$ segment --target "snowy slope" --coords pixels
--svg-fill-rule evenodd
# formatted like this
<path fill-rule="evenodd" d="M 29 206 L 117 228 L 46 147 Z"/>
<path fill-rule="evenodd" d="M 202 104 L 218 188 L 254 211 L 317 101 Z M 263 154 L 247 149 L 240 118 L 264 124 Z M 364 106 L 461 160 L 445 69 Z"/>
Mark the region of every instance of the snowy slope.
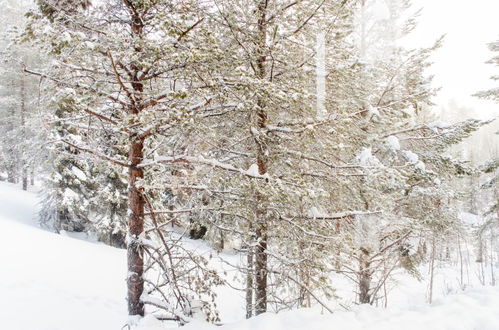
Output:
<path fill-rule="evenodd" d="M 120 329 L 126 322 L 125 286 L 126 262 L 125 251 L 108 247 L 104 245 L 86 242 L 48 232 L 39 228 L 36 223 L 37 199 L 35 194 L 21 191 L 17 188 L 2 182 L 0 186 L 0 231 L 3 235 L 0 241 L 0 321 L 0 329 L 11 330 L 89 330 Z"/>
<path fill-rule="evenodd" d="M 49 232 L 38 227 L 36 223 L 37 201 L 36 194 L 22 191 L 11 185 L 0 182 L 0 232 L 4 234 L 0 241 L 0 330 L 120 330 L 127 321 L 125 295 L 126 251 Z M 425 283 L 401 275 L 390 297 L 390 304 L 387 309 L 365 306 L 354 306 L 348 311 L 339 309 L 333 314 L 323 314 L 320 309 L 305 309 L 277 314 L 267 313 L 248 320 L 240 320 L 242 315 L 241 293 L 227 287 L 218 289 L 224 325 L 220 327 L 197 322 L 186 325 L 184 330 L 323 330 L 335 329 L 346 330 L 443 330 L 495 330 L 499 329 L 499 288 L 476 285 L 472 289 L 462 292 L 455 288 L 455 269 L 441 268 L 437 273 L 434 302 L 431 306 L 424 303 Z M 171 325 L 163 324 L 149 316 L 142 321 L 138 330 L 165 330 Z M 338 294 L 346 296 L 351 289 L 346 282 L 337 281 Z M 209 248 L 201 242 L 186 242 L 200 252 Z M 232 255 L 232 262 L 236 262 L 237 256 Z M 231 255 L 224 255 L 225 260 Z"/>

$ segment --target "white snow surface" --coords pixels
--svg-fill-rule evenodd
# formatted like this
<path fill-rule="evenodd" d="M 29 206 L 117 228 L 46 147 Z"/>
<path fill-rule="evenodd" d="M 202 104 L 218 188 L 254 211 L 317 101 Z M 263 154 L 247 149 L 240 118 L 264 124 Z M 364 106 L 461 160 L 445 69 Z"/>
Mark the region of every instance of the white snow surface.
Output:
<path fill-rule="evenodd" d="M 13 185 L 0 182 L 0 230 L 4 234 L 0 242 L 0 259 L 4 263 L 0 272 L 0 329 L 13 330 L 120 330 L 126 323 L 126 255 L 125 251 L 67 236 L 54 234 L 38 227 L 36 219 L 38 198 L 34 192 L 23 192 Z M 348 302 L 353 294 L 352 286 L 344 279 L 335 276 L 338 296 L 343 305 L 349 306 L 348 311 L 332 301 L 333 314 L 324 313 L 320 308 L 303 309 L 278 313 L 266 313 L 248 320 L 244 320 L 243 294 L 227 287 L 217 289 L 223 326 L 214 326 L 197 320 L 185 326 L 184 330 L 327 330 L 331 329 L 366 330 L 389 330 L 393 329 L 416 330 L 473 330 L 499 330 L 499 287 L 478 285 L 475 274 L 476 264 L 471 263 L 465 290 L 461 290 L 458 284 L 458 266 L 442 263 L 436 269 L 433 305 L 425 304 L 426 281 L 419 282 L 400 271 L 396 274 L 396 283 L 391 286 L 387 308 L 352 304 Z M 147 315 L 139 324 L 136 330 L 164 330 L 173 328 L 172 323 L 163 323 Z M 202 241 L 188 243 L 195 249 L 210 249 Z M 236 254 L 226 253 L 219 256 L 236 263 L 239 258 Z M 422 273 L 428 270 L 423 266 Z"/>
<path fill-rule="evenodd" d="M 38 198 L 35 193 L 22 191 L 12 185 L 0 182 L 0 232 L 4 234 L 0 240 L 0 259 L 3 265 L 0 272 L 0 329 L 11 330 L 81 330 L 119 329 L 127 322 L 125 295 L 126 257 L 125 251 L 98 244 L 80 240 L 46 231 L 38 227 L 36 218 Z"/>
<path fill-rule="evenodd" d="M 396 136 L 392 135 L 386 138 L 386 142 L 390 149 L 395 150 L 400 150 L 400 144 L 399 140 Z"/>
<path fill-rule="evenodd" d="M 483 224 L 484 220 L 480 215 L 473 214 L 473 213 L 466 212 L 462 212 L 459 214 L 459 218 L 465 223 L 469 225 L 473 225 L 478 226 Z"/>
<path fill-rule="evenodd" d="M 403 153 L 407 160 L 412 163 L 417 163 L 419 160 L 419 156 L 411 151 L 407 150 L 403 150 Z"/>
<path fill-rule="evenodd" d="M 83 171 L 78 168 L 74 166 L 72 167 L 72 171 L 75 175 L 80 181 L 84 181 L 87 180 L 87 176 L 86 175 Z"/>
<path fill-rule="evenodd" d="M 248 175 L 253 176 L 258 176 L 259 174 L 259 169 L 257 164 L 252 164 L 248 169 L 246 172 Z"/>
<path fill-rule="evenodd" d="M 494 309 L 499 299 L 493 295 L 499 295 L 499 288 L 470 290 L 464 294 L 458 294 L 439 299 L 431 305 L 424 305 L 416 306 L 408 310 L 397 308 L 382 309 L 367 305 L 360 305 L 349 311 L 342 311 L 331 314 L 323 314 L 320 309 L 302 309 L 297 311 L 283 312 L 278 314 L 266 313 L 248 320 L 219 327 L 196 322 L 185 326 L 184 330 L 249 330 L 253 329 L 264 330 L 328 330 L 332 329 L 365 330 L 394 330 L 398 329 L 415 330 L 497 330 L 499 326 L 499 316 Z M 144 327 L 143 330 L 160 330 L 160 327 Z"/>
<path fill-rule="evenodd" d="M 373 155 L 372 154 L 372 148 L 365 148 L 358 154 L 357 159 L 361 165 L 366 166 L 376 166 L 381 164 L 378 158 L 377 158 Z"/>

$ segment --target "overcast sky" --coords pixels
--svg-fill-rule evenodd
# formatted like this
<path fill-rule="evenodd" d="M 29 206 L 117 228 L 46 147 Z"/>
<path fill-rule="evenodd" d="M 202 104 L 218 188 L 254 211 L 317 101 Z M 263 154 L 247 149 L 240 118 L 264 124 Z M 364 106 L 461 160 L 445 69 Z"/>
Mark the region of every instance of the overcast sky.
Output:
<path fill-rule="evenodd" d="M 499 116 L 499 105 L 488 101 L 483 101 L 471 96 L 475 92 L 493 87 L 495 83 L 489 79 L 492 74 L 499 74 L 499 68 L 484 63 L 493 56 L 486 44 L 499 39 L 499 0 L 414 0 L 414 9 L 423 8 L 419 21 L 419 25 L 410 38 L 410 42 L 415 46 L 428 46 L 441 35 L 446 34 L 443 47 L 437 51 L 433 57 L 435 64 L 428 72 L 435 74 L 434 85 L 443 88 L 434 102 L 443 107 L 453 100 L 460 106 L 473 108 L 477 114 L 487 114 L 487 116 Z"/>

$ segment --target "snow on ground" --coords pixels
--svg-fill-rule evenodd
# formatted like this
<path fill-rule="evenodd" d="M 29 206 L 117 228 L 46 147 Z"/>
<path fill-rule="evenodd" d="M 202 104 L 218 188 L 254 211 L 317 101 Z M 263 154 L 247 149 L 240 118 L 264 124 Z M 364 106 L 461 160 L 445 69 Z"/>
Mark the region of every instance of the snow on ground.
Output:
<path fill-rule="evenodd" d="M 350 311 L 339 311 L 333 314 L 321 314 L 320 309 L 305 309 L 277 314 L 267 313 L 246 321 L 230 324 L 220 327 L 198 323 L 186 325 L 185 330 L 248 330 L 252 329 L 265 330 L 324 330 L 337 329 L 360 330 L 447 330 L 499 330 L 499 314 L 496 309 L 499 302 L 499 287 L 469 290 L 465 293 L 451 295 L 436 301 L 431 305 L 418 305 L 406 310 L 394 307 L 383 309 L 365 305 L 358 306 Z M 143 330 L 155 330 L 161 328 L 149 327 L 144 327 Z M 147 320 L 147 324 L 153 324 L 151 320 Z"/>
<path fill-rule="evenodd" d="M 0 242 L 0 259 L 2 263 L 0 274 L 0 329 L 13 330 L 121 330 L 127 321 L 125 294 L 126 255 L 125 251 L 63 235 L 58 235 L 39 228 L 36 219 L 38 197 L 32 192 L 24 192 L 12 185 L 0 181 L 0 232 L 4 234 Z M 389 330 L 393 329 L 416 330 L 495 330 L 499 329 L 499 287 L 482 286 L 477 281 L 477 265 L 469 262 L 465 273 L 466 291 L 460 290 L 459 268 L 455 265 L 442 264 L 436 271 L 433 305 L 425 304 L 426 281 L 420 282 L 400 272 L 396 277 L 398 282 L 392 285 L 387 308 L 349 304 L 349 311 L 336 307 L 333 315 L 321 312 L 320 308 L 306 309 L 276 314 L 266 313 L 248 320 L 241 320 L 244 314 L 242 293 L 225 286 L 218 289 L 223 326 L 215 326 L 196 321 L 184 327 L 185 330 L 323 330 L 336 329 Z M 138 330 L 164 330 L 171 326 L 160 322 L 149 316 L 142 320 Z M 346 303 L 352 296 L 351 285 L 339 277 L 336 281 L 337 293 Z M 208 254 L 212 252 L 203 241 L 187 241 L 188 245 L 199 252 Z M 231 278 L 230 267 L 214 258 L 210 264 L 219 269 L 225 268 Z M 228 253 L 220 254 L 228 263 L 238 263 L 239 256 Z"/>
<path fill-rule="evenodd" d="M 125 251 L 56 234 L 40 229 L 36 222 L 37 202 L 36 194 L 22 191 L 15 187 L 2 182 L 0 186 L 0 231 L 3 235 L 0 241 L 0 259 L 2 264 L 0 274 L 0 329 L 11 330 L 103 330 L 120 329 L 126 322 L 125 286 L 126 262 L 126 255 Z"/>

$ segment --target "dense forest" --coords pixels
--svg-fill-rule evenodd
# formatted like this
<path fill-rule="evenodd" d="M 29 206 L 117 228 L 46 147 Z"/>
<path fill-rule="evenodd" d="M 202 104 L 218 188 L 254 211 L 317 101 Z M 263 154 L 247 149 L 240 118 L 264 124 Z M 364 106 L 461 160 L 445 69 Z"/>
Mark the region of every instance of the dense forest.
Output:
<path fill-rule="evenodd" d="M 473 119 L 458 107 L 439 114 L 431 99 L 439 92 L 427 71 L 433 53 L 446 39 L 429 37 L 428 48 L 409 49 L 400 42 L 416 28 L 418 12 L 405 0 L 322 0 L 46 0 L 26 1 L 0 0 L 0 133 L 0 180 L 15 183 L 25 190 L 38 184 L 42 203 L 38 221 L 43 228 L 59 233 L 78 233 L 127 251 L 128 270 L 126 291 L 130 326 L 146 314 L 183 325 L 195 318 L 223 324 L 217 308 L 217 287 L 230 286 L 244 295 L 246 319 L 264 313 L 318 306 L 331 313 L 340 276 L 353 288 L 351 303 L 386 306 L 394 272 L 403 272 L 427 283 L 427 302 L 432 303 L 434 270 L 439 262 L 448 261 L 460 269 L 460 284 L 465 290 L 471 266 L 483 285 L 496 283 L 495 266 L 499 259 L 498 121 Z M 218 254 L 238 255 L 240 262 L 224 261 L 230 276 L 212 266 Z M 490 41 L 490 70 L 499 65 L 499 41 Z M 476 97 L 499 102 L 499 88 L 477 92 Z M 192 244 L 203 244 L 210 253 L 197 253 Z"/>

